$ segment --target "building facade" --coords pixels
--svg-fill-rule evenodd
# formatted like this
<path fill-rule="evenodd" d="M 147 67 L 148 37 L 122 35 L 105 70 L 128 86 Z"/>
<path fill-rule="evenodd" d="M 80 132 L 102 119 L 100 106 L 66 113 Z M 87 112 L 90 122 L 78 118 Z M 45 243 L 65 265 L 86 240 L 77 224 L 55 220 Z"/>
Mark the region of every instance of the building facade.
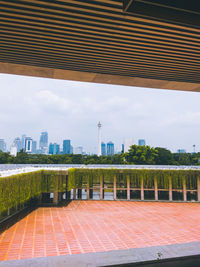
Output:
<path fill-rule="evenodd" d="M 71 154 L 71 149 L 72 151 L 71 146 L 71 140 L 67 139 L 69 140 L 63 140 L 63 154 Z"/>
<path fill-rule="evenodd" d="M 0 139 L 0 149 L 2 152 L 6 152 L 6 141 L 5 143 L 4 139 Z"/>
<path fill-rule="evenodd" d="M 33 141 L 31 137 L 26 137 L 25 140 L 25 152 L 28 153 L 32 153 L 32 151 Z"/>
<path fill-rule="evenodd" d="M 48 152 L 48 132 L 41 132 L 39 146 L 40 150 L 45 154 L 49 153 Z"/>
<path fill-rule="evenodd" d="M 146 145 L 146 141 L 143 139 L 139 139 L 138 141 L 138 145 L 141 146 L 145 146 Z"/>
<path fill-rule="evenodd" d="M 21 138 L 21 145 L 23 150 L 25 150 L 25 141 L 26 135 L 24 133 Z"/>
<path fill-rule="evenodd" d="M 107 154 L 106 148 L 106 144 L 103 142 L 101 142 L 101 152 L 103 156 L 106 156 Z"/>
<path fill-rule="evenodd" d="M 33 139 L 32 144 L 32 153 L 35 154 L 37 153 L 37 141 L 34 141 Z"/>
<path fill-rule="evenodd" d="M 59 144 L 55 143 L 50 143 L 49 148 L 49 154 L 53 155 L 54 154 L 59 154 L 60 152 L 60 148 Z"/>
<path fill-rule="evenodd" d="M 22 148 L 22 143 L 20 138 L 18 137 L 16 137 L 13 142 L 13 146 L 12 144 L 13 148 L 15 146 L 17 148 L 17 152 L 21 152 L 20 151 Z"/>
<path fill-rule="evenodd" d="M 133 138 L 128 138 L 124 140 L 124 153 L 127 152 L 128 152 L 128 151 L 130 147 L 130 146 L 134 145 L 134 141 Z"/>
<path fill-rule="evenodd" d="M 107 143 L 107 155 L 112 156 L 114 155 L 114 143 L 110 141 L 110 142 Z"/>

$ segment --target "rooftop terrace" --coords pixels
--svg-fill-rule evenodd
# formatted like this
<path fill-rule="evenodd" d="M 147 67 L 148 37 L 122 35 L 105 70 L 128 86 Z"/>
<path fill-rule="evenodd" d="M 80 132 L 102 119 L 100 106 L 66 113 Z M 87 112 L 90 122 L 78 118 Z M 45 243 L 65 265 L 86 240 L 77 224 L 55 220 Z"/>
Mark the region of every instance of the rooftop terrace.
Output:
<path fill-rule="evenodd" d="M 39 208 L 11 227 L 0 235 L 0 260 L 4 261 L 30 258 L 88 253 L 100 252 L 157 246 L 196 242 L 200 242 L 200 205 L 197 203 L 183 203 L 131 202 L 125 201 L 121 202 L 107 201 L 72 201 L 68 206 L 64 207 Z"/>
<path fill-rule="evenodd" d="M 109 166 L 92 165 L 87 167 L 83 165 L 24 165 L 8 166 L 2 165 L 0 181 L 0 267 L 23 266 L 43 266 L 52 267 L 69 262 L 68 266 L 84 267 L 91 263 L 95 266 L 108 266 L 108 258 L 110 264 L 116 263 L 133 262 L 165 260 L 178 259 L 183 256 L 192 260 L 187 266 L 200 266 L 200 201 L 200 172 L 198 167 L 154 166 L 118 166 L 114 169 Z M 57 262 L 52 266 L 53 258 Z"/>

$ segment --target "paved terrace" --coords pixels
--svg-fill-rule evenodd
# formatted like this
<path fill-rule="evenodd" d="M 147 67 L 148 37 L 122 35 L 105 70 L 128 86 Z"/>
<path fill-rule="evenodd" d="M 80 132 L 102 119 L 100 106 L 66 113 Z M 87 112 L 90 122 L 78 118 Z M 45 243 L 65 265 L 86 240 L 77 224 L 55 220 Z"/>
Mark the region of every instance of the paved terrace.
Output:
<path fill-rule="evenodd" d="M 197 203 L 164 203 L 152 202 L 104 201 L 85 201 L 72 201 L 67 207 L 39 208 L 34 211 L 0 235 L 0 261 L 7 261 L 20 259 L 77 254 L 88 253 L 112 251 L 137 248 L 148 248 L 157 246 L 181 244 L 183 243 L 192 244 L 191 242 L 200 242 L 200 205 Z"/>

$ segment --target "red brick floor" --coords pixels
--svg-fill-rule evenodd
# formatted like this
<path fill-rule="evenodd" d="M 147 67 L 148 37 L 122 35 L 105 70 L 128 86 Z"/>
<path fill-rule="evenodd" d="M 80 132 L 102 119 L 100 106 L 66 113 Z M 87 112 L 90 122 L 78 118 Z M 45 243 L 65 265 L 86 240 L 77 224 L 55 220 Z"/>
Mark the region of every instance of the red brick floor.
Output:
<path fill-rule="evenodd" d="M 39 208 L 11 227 L 0 235 L 0 261 L 19 259 L 38 257 L 95 252 L 154 246 L 200 241 L 200 204 L 196 203 L 175 203 L 141 202 L 113 201 L 73 201 L 68 206 L 59 208 Z"/>

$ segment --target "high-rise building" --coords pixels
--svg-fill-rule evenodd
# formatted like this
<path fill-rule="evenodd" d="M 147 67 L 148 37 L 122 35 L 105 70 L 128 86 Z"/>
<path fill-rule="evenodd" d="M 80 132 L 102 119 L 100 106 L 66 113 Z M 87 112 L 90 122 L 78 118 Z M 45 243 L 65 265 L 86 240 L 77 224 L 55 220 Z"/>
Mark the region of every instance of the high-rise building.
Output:
<path fill-rule="evenodd" d="M 51 155 L 55 154 L 59 154 L 60 152 L 60 146 L 56 143 L 50 143 L 49 148 L 49 154 L 53 154 Z"/>
<path fill-rule="evenodd" d="M 110 141 L 110 142 L 107 143 L 107 155 L 113 156 L 114 154 L 114 143 Z"/>
<path fill-rule="evenodd" d="M 127 139 L 125 139 L 124 142 L 124 153 L 127 152 L 128 152 L 128 151 L 131 145 L 132 146 L 134 144 L 134 140 L 131 138 Z"/>
<path fill-rule="evenodd" d="M 21 140 L 21 145 L 23 150 L 25 150 L 25 140 L 26 136 L 27 135 L 23 134 Z"/>
<path fill-rule="evenodd" d="M 122 144 L 122 148 L 121 153 L 124 153 L 124 144 Z"/>
<path fill-rule="evenodd" d="M 25 140 L 25 152 L 28 153 L 32 153 L 32 145 L 33 141 L 31 137 L 26 137 Z"/>
<path fill-rule="evenodd" d="M 0 149 L 2 152 L 6 152 L 6 141 L 5 143 L 4 139 L 0 139 Z"/>
<path fill-rule="evenodd" d="M 11 145 L 10 152 L 11 155 L 16 157 L 17 155 L 17 147 L 14 143 Z"/>
<path fill-rule="evenodd" d="M 34 141 L 33 139 L 32 144 L 32 153 L 35 154 L 37 153 L 37 141 Z"/>
<path fill-rule="evenodd" d="M 10 150 L 10 154 L 14 156 L 16 156 L 19 151 L 20 153 L 20 151 L 22 148 L 22 143 L 20 138 L 18 137 L 16 138 L 15 138 L 11 146 Z"/>
<path fill-rule="evenodd" d="M 146 141 L 143 139 L 139 139 L 138 141 L 138 145 L 141 146 L 145 146 L 146 145 Z"/>
<path fill-rule="evenodd" d="M 42 152 L 42 153 L 47 154 L 48 154 L 48 133 L 46 132 L 41 132 L 40 139 L 39 147 Z"/>
<path fill-rule="evenodd" d="M 16 137 L 13 142 L 12 147 L 16 147 L 18 153 L 19 151 L 20 153 L 20 151 L 22 148 L 22 143 L 20 138 L 18 137 Z"/>
<path fill-rule="evenodd" d="M 101 146 L 101 131 L 102 123 L 101 125 L 100 120 L 97 126 L 98 126 L 98 156 L 101 156 L 102 155 Z"/>
<path fill-rule="evenodd" d="M 71 152 L 72 149 L 71 148 L 71 140 L 63 140 L 63 154 L 71 154 L 72 150 Z"/>
<path fill-rule="evenodd" d="M 107 153 L 106 152 L 106 144 L 103 142 L 101 142 L 101 153 L 104 157 Z"/>

